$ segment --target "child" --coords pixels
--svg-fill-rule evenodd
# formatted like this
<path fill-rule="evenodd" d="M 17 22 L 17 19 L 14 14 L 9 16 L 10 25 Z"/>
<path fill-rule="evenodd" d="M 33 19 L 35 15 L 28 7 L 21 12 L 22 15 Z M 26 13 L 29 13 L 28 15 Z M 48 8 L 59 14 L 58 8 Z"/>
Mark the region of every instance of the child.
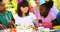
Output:
<path fill-rule="evenodd" d="M 34 25 L 36 18 L 34 14 L 29 12 L 29 6 L 27 1 L 24 0 L 22 1 L 19 3 L 18 2 L 17 13 L 18 15 L 15 20 L 15 24 L 21 25 L 24 26 L 34 26 Z"/>
<path fill-rule="evenodd" d="M 53 25 L 57 24 L 55 23 L 56 21 L 56 15 L 55 17 L 54 13 L 50 12 L 51 7 L 52 9 L 53 3 L 49 1 L 50 2 L 47 2 L 41 5 L 40 8 L 40 16 L 41 14 L 40 19 L 42 22 L 43 23 L 49 23 L 53 22 Z"/>
<path fill-rule="evenodd" d="M 8 23 L 13 23 L 14 19 L 12 13 L 9 11 L 7 11 L 5 5 L 2 0 L 0 0 L 0 27 L 3 27 L 2 30 L 4 27 L 3 26 L 7 27 L 6 28 L 10 28 L 10 24 Z"/>

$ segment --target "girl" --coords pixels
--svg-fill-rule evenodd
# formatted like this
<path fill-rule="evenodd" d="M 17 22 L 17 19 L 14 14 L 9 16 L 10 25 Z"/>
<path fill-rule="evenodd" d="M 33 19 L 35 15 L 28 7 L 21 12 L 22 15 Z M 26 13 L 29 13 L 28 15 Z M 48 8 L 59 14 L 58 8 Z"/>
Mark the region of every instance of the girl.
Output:
<path fill-rule="evenodd" d="M 41 14 L 40 16 L 39 10 L 40 4 L 39 5 L 39 0 L 34 0 L 37 5 L 35 6 L 37 7 L 34 7 L 33 11 L 36 17 L 37 17 L 37 21 L 41 21 L 40 18 Z M 56 18 L 56 16 L 58 12 L 57 13 L 57 9 L 54 5 L 54 2 L 51 0 L 47 1 L 50 2 L 51 2 L 52 8 L 51 6 L 50 12 L 52 12 L 55 16 Z M 44 4 L 44 3 L 43 2 L 43 4 Z M 42 4 L 41 3 L 41 5 L 42 5 Z"/>
<path fill-rule="evenodd" d="M 34 14 L 29 12 L 29 7 L 28 2 L 24 0 L 25 1 L 20 1 L 22 2 L 18 3 L 17 12 L 18 15 L 15 20 L 15 24 L 21 25 L 24 26 L 34 26 L 34 25 L 36 18 Z"/>
<path fill-rule="evenodd" d="M 41 14 L 40 19 L 42 22 L 43 23 L 49 23 L 47 22 L 51 23 L 52 21 L 53 25 L 54 25 L 58 24 L 56 22 L 56 15 L 55 17 L 54 13 L 50 12 L 51 7 L 52 9 L 53 3 L 54 2 L 49 2 L 51 1 L 47 2 L 41 5 L 40 8 L 40 16 Z"/>

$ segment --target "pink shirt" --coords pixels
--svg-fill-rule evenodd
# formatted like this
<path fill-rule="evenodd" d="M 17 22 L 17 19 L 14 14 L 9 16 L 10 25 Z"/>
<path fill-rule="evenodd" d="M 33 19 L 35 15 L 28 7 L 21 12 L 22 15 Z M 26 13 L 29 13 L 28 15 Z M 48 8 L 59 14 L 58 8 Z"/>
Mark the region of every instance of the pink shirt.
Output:
<path fill-rule="evenodd" d="M 42 20 L 42 23 L 50 22 L 55 19 L 56 19 L 56 16 L 58 12 L 57 13 L 57 8 L 54 6 L 53 6 L 50 11 L 47 17 L 45 18 L 40 15 L 39 10 L 37 7 L 34 7 L 34 13 L 36 16 L 38 21 L 39 19 Z"/>
<path fill-rule="evenodd" d="M 40 17 L 41 21 L 42 19 L 42 23 L 45 23 L 50 22 L 55 19 L 56 19 L 56 16 L 51 12 L 49 12 L 48 16 L 45 18 L 41 16 Z"/>
<path fill-rule="evenodd" d="M 54 13 L 54 15 L 57 15 L 58 11 L 59 10 L 55 7 L 57 6 L 53 6 L 50 10 L 50 12 Z"/>
<path fill-rule="evenodd" d="M 34 7 L 34 11 L 33 9 L 35 15 L 38 21 L 40 19 L 40 15 L 39 8 L 38 7 Z"/>

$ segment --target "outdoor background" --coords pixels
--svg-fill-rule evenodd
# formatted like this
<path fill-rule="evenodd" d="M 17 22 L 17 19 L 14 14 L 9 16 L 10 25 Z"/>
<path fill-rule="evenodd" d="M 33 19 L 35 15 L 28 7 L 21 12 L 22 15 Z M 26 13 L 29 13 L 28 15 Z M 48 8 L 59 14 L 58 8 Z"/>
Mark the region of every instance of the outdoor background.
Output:
<path fill-rule="evenodd" d="M 14 17 L 15 18 L 17 14 L 16 14 L 15 10 L 16 11 L 18 0 L 3 0 L 4 4 L 5 2 L 6 8 L 7 10 L 11 11 Z M 60 0 L 53 0 L 54 2 L 54 4 L 57 8 L 59 12 L 60 10 Z M 33 0 L 26 0 L 28 1 L 30 6 L 34 7 L 36 5 Z M 49 0 L 44 0 L 47 1 Z"/>

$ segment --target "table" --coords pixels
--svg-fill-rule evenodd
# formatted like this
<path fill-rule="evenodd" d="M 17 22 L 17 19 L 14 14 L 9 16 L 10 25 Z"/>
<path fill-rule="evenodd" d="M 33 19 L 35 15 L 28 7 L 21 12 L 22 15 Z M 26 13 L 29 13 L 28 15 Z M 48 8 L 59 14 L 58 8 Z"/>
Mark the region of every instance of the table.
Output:
<path fill-rule="evenodd" d="M 0 32 L 16 32 L 16 30 L 17 29 L 14 28 L 10 29 L 0 30 Z M 43 31 L 37 30 L 32 31 L 35 32 L 41 32 Z M 52 30 L 54 29 L 48 31 L 53 32 L 51 31 L 55 32 L 58 30 Z M 29 29 L 28 31 L 30 32 Z M 21 32 L 20 30 L 17 31 L 20 31 Z M 23 32 L 25 31 L 22 31 L 22 32 Z M 26 31 L 27 32 L 27 29 Z M 46 32 L 46 31 L 45 30 L 45 32 Z"/>

